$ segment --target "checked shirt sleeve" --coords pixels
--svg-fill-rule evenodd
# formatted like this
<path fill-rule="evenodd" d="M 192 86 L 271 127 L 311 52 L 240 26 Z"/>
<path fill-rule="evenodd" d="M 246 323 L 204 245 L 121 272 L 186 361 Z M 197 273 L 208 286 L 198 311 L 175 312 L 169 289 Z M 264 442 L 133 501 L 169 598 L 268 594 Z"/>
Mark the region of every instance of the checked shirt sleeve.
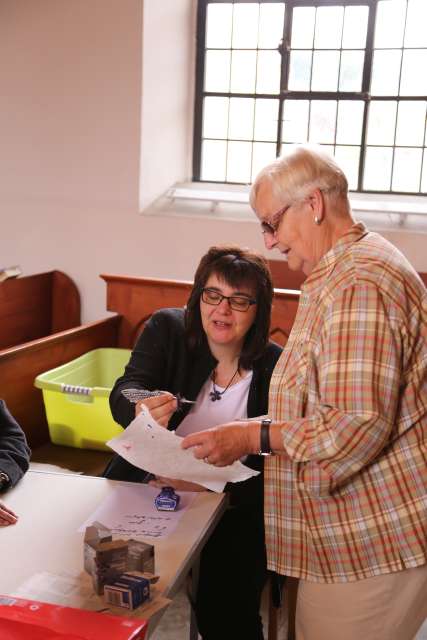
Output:
<path fill-rule="evenodd" d="M 294 461 L 302 463 L 299 477 L 308 492 L 319 495 L 328 495 L 371 462 L 388 443 L 394 426 L 401 384 L 404 322 L 399 311 L 386 303 L 377 287 L 370 283 L 357 283 L 345 289 L 325 310 L 318 333 L 309 349 L 307 375 L 309 392 L 316 388 L 316 399 L 308 408 L 306 417 L 287 423 L 282 432 L 285 449 Z"/>

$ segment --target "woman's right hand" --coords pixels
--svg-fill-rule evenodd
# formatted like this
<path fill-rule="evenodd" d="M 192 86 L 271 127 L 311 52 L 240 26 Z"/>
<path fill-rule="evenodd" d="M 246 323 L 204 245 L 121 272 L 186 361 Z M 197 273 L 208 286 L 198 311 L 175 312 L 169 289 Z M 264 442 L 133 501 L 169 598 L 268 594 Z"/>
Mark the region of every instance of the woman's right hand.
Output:
<path fill-rule="evenodd" d="M 154 420 L 160 425 L 166 428 L 172 415 L 177 409 L 177 398 L 172 394 L 165 391 L 161 395 L 149 397 L 143 400 L 138 401 L 135 406 L 135 416 L 137 416 L 141 411 L 143 404 L 149 410 Z"/>
<path fill-rule="evenodd" d="M 0 527 L 3 526 L 7 526 L 16 523 L 18 518 L 14 512 L 8 508 L 2 503 L 0 501 Z"/>

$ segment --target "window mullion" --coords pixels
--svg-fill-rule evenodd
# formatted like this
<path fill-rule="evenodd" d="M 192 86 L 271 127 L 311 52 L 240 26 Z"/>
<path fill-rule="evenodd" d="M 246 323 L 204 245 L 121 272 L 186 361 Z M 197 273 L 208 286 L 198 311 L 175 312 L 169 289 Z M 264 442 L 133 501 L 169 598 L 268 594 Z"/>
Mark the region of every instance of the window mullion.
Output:
<path fill-rule="evenodd" d="M 199 0 L 197 10 L 196 58 L 195 98 L 194 117 L 193 150 L 193 181 L 199 181 L 201 177 L 201 160 L 202 138 L 203 112 L 203 96 L 204 84 L 205 62 L 206 21 L 207 4 L 206 0 Z"/>

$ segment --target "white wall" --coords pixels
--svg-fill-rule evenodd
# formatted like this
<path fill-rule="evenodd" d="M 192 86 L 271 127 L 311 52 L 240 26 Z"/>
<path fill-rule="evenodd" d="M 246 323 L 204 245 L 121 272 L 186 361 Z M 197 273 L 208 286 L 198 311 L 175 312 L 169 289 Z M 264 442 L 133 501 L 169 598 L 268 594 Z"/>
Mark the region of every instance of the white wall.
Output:
<path fill-rule="evenodd" d="M 212 243 L 231 241 L 263 249 L 256 221 L 185 217 L 141 216 L 138 210 L 162 194 L 170 184 L 190 178 L 194 51 L 194 0 L 59 0 L 0 0 L 0 267 L 19 263 L 26 275 L 55 268 L 65 271 L 76 281 L 82 296 L 84 321 L 105 316 L 105 287 L 97 275 L 101 272 L 190 279 L 200 256 Z M 427 271 L 425 235 L 389 232 L 388 236 L 403 250 L 418 269 Z"/>

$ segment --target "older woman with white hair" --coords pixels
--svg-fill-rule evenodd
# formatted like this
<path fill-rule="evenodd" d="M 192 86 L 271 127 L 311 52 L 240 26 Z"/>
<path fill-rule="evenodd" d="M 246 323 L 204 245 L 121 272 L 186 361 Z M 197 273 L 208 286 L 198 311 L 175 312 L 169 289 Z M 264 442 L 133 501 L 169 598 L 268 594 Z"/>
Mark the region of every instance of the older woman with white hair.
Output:
<path fill-rule="evenodd" d="M 216 465 L 226 465 L 244 455 L 260 450 L 269 455 L 265 464 L 265 521 L 268 567 L 279 574 L 299 578 L 296 625 L 298 640 L 407 640 L 413 638 L 427 614 L 427 476 L 426 453 L 427 408 L 427 292 L 416 271 L 393 245 L 352 218 L 346 177 L 334 160 L 316 148 L 296 147 L 260 172 L 251 190 L 251 204 L 260 221 L 267 249 L 277 249 L 286 257 L 290 268 L 307 274 L 292 332 L 270 380 L 269 417 L 243 423 L 232 422 L 202 433 L 191 434 L 183 440 L 183 448 L 194 447 L 194 455 Z"/>

